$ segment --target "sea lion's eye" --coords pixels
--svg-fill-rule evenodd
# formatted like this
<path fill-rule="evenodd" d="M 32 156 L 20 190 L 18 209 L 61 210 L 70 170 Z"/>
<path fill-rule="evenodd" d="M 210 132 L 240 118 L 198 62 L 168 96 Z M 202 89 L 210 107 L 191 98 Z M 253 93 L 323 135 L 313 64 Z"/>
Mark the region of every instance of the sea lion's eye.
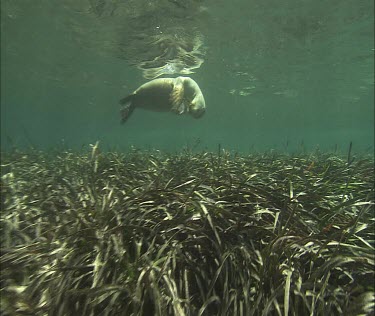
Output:
<path fill-rule="evenodd" d="M 193 109 L 191 110 L 196 110 L 198 108 L 196 103 L 195 102 L 191 102 L 189 108 Z"/>

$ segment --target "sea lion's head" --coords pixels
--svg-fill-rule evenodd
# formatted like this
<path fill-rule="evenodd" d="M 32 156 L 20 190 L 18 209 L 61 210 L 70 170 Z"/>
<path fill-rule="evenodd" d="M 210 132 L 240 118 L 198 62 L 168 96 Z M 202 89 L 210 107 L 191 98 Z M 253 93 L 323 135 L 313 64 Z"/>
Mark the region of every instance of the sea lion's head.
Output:
<path fill-rule="evenodd" d="M 194 118 L 198 118 L 202 117 L 206 110 L 205 100 L 203 95 L 197 83 L 192 79 L 188 77 L 178 77 L 177 80 L 183 81 L 184 89 L 184 99 L 189 102 L 184 103 L 187 104 L 186 108 L 190 115 L 194 117 Z"/>

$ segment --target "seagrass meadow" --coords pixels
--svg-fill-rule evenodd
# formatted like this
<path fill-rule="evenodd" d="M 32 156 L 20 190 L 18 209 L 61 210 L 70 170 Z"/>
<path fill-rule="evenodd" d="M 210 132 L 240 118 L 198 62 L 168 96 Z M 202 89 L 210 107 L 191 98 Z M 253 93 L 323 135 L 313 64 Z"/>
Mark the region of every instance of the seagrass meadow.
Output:
<path fill-rule="evenodd" d="M 345 157 L 326 153 L 285 154 L 273 152 L 240 155 L 221 150 L 216 153 L 183 151 L 176 153 L 134 150 L 126 153 L 110 152 L 100 153 L 95 145 L 91 151 L 75 152 L 69 150 L 49 152 L 15 150 L 2 154 L 1 205 L 1 315 L 276 315 L 374 315 L 374 157 L 349 155 Z"/>

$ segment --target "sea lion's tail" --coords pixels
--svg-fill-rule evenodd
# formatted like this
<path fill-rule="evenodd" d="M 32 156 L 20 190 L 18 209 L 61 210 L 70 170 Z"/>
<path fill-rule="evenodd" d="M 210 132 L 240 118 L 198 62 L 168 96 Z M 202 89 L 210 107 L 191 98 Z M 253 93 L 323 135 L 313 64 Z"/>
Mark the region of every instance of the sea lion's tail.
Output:
<path fill-rule="evenodd" d="M 134 110 L 135 109 L 135 105 L 132 103 L 134 95 L 132 94 L 120 100 L 121 107 L 120 111 L 121 117 L 121 124 L 125 123 L 128 119 Z"/>

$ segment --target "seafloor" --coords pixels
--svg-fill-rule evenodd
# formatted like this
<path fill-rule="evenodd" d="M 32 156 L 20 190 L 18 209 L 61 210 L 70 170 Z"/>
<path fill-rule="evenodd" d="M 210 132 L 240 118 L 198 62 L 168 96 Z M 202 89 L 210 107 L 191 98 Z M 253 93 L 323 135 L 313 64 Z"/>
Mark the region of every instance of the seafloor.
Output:
<path fill-rule="evenodd" d="M 350 155 L 346 157 L 320 152 L 290 155 L 273 152 L 239 155 L 221 151 L 217 153 L 194 153 L 187 151 L 173 154 L 134 150 L 127 153 L 100 153 L 95 147 L 88 153 L 68 151 L 42 152 L 34 150 L 26 152 L 14 151 L 2 154 L 1 205 L 1 315 L 191 315 L 373 315 L 374 309 L 374 157 Z"/>

